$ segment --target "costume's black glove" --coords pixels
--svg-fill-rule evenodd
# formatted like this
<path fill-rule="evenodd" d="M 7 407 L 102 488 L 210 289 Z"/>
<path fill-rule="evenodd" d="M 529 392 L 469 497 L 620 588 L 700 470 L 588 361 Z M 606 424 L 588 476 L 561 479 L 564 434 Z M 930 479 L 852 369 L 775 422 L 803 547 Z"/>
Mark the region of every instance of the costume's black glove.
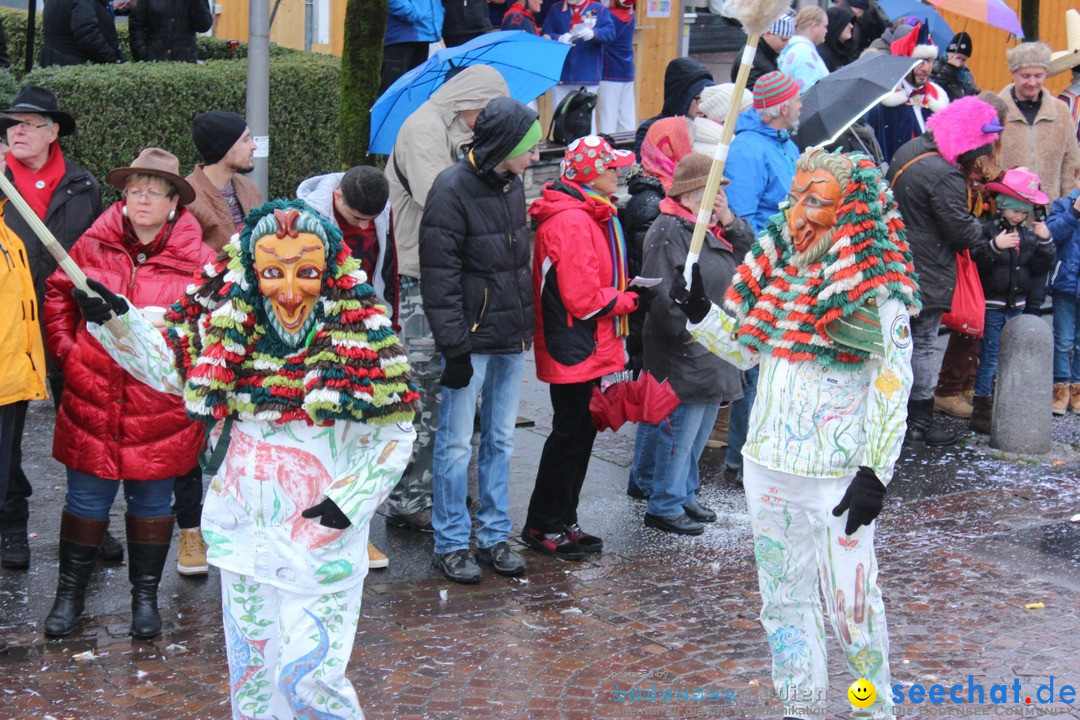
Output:
<path fill-rule="evenodd" d="M 668 295 L 679 309 L 680 308 L 690 321 L 695 324 L 701 322 L 712 307 L 712 303 L 705 292 L 699 264 L 695 263 L 691 268 L 692 278 L 690 289 L 687 291 L 683 275 L 685 266 L 680 265 L 675 268 L 676 274 Z"/>
<path fill-rule="evenodd" d="M 840 517 L 846 510 L 849 514 L 844 532 L 848 535 L 853 535 L 861 525 L 869 525 L 880 513 L 886 493 L 886 489 L 872 469 L 861 465 L 840 502 L 832 511 L 834 517 Z"/>
<path fill-rule="evenodd" d="M 325 527 L 341 530 L 349 527 L 352 523 L 348 518 L 334 502 L 327 497 L 320 503 L 301 512 L 302 517 L 309 519 L 319 518 L 319 524 Z"/>
<path fill-rule="evenodd" d="M 125 300 L 110 291 L 98 281 L 87 278 L 87 286 L 101 297 L 92 297 L 79 288 L 73 289 L 72 294 L 78 305 L 81 313 L 87 322 L 103 324 L 114 314 L 119 317 L 128 311 L 129 307 Z"/>
<path fill-rule="evenodd" d="M 465 353 L 458 356 L 445 358 L 445 365 L 440 380 L 440 385 L 452 389 L 459 389 L 467 387 L 471 380 L 473 373 L 470 354 Z"/>
<path fill-rule="evenodd" d="M 631 289 L 630 292 L 636 294 L 638 299 L 637 311 L 644 313 L 648 312 L 652 301 L 656 294 L 656 290 L 652 288 L 642 287 L 638 286 Z"/>

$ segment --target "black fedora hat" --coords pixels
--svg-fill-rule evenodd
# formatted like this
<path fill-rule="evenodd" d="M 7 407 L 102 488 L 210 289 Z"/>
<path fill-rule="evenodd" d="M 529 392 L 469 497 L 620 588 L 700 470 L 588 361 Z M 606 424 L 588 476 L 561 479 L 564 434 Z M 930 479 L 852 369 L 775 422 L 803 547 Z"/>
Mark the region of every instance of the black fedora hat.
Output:
<path fill-rule="evenodd" d="M 42 115 L 48 117 L 59 125 L 59 136 L 69 135 L 75 131 L 75 120 L 70 114 L 59 110 L 56 97 L 53 92 L 43 87 L 28 85 L 23 87 L 13 101 L 11 106 L 0 111 L 0 130 L 5 130 L 19 121 L 9 116 L 16 113 L 30 113 Z"/>

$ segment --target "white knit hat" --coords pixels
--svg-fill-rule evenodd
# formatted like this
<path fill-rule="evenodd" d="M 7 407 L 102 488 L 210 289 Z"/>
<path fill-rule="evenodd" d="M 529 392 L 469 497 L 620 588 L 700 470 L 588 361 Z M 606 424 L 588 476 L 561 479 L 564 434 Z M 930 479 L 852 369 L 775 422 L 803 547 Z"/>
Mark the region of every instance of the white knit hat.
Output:
<path fill-rule="evenodd" d="M 698 107 L 705 115 L 716 122 L 721 123 L 725 121 L 735 87 L 734 83 L 724 83 L 716 85 L 708 86 L 701 91 Z M 742 101 L 739 105 L 739 112 L 750 107 L 753 102 L 753 94 L 744 88 L 742 95 Z"/>

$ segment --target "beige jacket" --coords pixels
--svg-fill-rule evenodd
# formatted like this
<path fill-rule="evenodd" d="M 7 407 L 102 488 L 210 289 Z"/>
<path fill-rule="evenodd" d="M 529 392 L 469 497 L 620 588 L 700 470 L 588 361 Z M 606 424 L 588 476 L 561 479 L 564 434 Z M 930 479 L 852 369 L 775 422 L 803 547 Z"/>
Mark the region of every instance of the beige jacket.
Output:
<path fill-rule="evenodd" d="M 389 183 L 398 261 L 398 274 L 414 278 L 420 278 L 419 245 L 419 227 L 428 193 L 437 175 L 457 161 L 460 146 L 472 140 L 472 131 L 458 114 L 462 110 L 482 108 L 492 99 L 509 95 L 507 85 L 498 71 L 489 66 L 476 65 L 468 67 L 441 87 L 402 124 L 385 171 Z"/>
<path fill-rule="evenodd" d="M 1005 130 L 1002 134 L 1002 147 L 1001 164 L 1005 169 L 1024 165 L 1039 175 L 1042 190 L 1053 200 L 1068 194 L 1075 186 L 1074 173 L 1080 170 L 1080 149 L 1076 140 L 1075 127 L 1067 106 L 1046 90 L 1042 90 L 1042 102 L 1033 124 L 1029 125 L 1013 99 L 1012 92 L 1013 85 L 1009 84 L 999 95 L 1007 107 Z"/>
<path fill-rule="evenodd" d="M 203 230 L 203 241 L 218 253 L 237 231 L 227 204 L 218 189 L 203 172 L 204 165 L 200 163 L 186 179 L 196 191 L 196 199 L 187 208 L 195 216 Z M 232 182 L 237 199 L 245 216 L 254 207 L 262 204 L 262 196 L 256 185 L 244 176 L 235 175 Z"/>

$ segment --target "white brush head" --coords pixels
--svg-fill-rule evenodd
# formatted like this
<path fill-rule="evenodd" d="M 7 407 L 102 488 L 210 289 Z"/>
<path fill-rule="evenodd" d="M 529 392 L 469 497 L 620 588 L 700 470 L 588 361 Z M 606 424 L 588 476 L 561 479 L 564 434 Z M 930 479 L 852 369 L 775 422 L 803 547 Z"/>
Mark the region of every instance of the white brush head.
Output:
<path fill-rule="evenodd" d="M 772 24 L 779 17 L 790 10 L 790 0 L 732 0 L 730 7 L 731 13 L 742 25 L 747 35 L 762 35 Z"/>

